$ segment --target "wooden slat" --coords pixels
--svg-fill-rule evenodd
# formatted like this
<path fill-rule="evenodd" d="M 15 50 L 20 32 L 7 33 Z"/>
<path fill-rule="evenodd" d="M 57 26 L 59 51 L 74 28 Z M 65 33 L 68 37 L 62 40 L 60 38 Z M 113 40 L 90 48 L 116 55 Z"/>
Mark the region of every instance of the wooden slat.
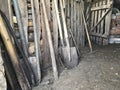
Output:
<path fill-rule="evenodd" d="M 105 19 L 105 30 L 106 28 L 105 32 L 106 30 L 105 34 L 109 35 L 110 28 L 111 18 L 112 9 L 108 14 Z M 110 2 L 110 0 L 107 0 L 107 4 L 111 3 Z"/>
<path fill-rule="evenodd" d="M 76 23 L 77 25 L 76 20 L 76 15 L 77 17 L 76 13 L 77 15 L 76 6 L 76 1 L 74 1 L 74 16 L 73 17 L 74 19 L 73 24 L 74 22 L 74 27 L 73 34 L 75 38 L 75 41 L 77 37 L 76 36 Z M 72 45 L 73 45 L 73 44 L 72 43 Z"/>
<path fill-rule="evenodd" d="M 109 35 L 110 31 L 111 16 L 112 10 L 107 14 L 107 15 L 105 19 L 105 34 L 108 35 Z M 104 40 L 103 44 L 106 45 L 108 45 L 108 39 L 104 39 Z M 107 4 L 110 4 L 110 0 L 107 0 Z"/>
<path fill-rule="evenodd" d="M 102 10 L 99 10 L 98 13 L 98 22 L 100 20 L 101 16 L 101 14 Z M 97 28 L 98 28 L 97 34 L 98 33 L 100 33 L 101 27 L 100 29 L 101 25 L 100 23 Z M 98 44 L 100 44 L 100 41 L 101 43 L 100 37 L 98 37 Z M 102 2 L 100 0 L 99 5 L 100 6 L 102 6 Z"/>
<path fill-rule="evenodd" d="M 106 16 L 103 21 L 103 27 L 102 31 L 103 29 L 102 33 L 105 34 L 106 30 L 105 26 L 106 28 L 105 24 L 106 18 Z M 106 39 L 108 38 L 102 38 L 102 45 L 106 45 Z M 107 0 L 103 0 L 103 5 L 106 5 L 107 4 Z M 109 9 L 104 9 L 103 12 L 104 13 Z M 108 12 L 106 15 L 107 17 Z"/>
<path fill-rule="evenodd" d="M 80 47 L 78 48 L 83 47 L 83 39 L 82 35 L 84 27 L 83 22 L 81 11 L 80 9 L 79 12 L 80 13 L 79 16 L 80 17 L 79 20 L 79 33 L 78 31 L 79 35 L 78 33 L 79 37 L 78 39 L 79 39 L 78 43 L 79 42 Z M 79 5 L 79 10 L 81 7 L 79 3 Z"/>
<path fill-rule="evenodd" d="M 103 35 L 98 33 L 92 33 L 91 35 L 95 36 L 96 37 L 108 38 L 108 35 L 104 34 Z"/>
<path fill-rule="evenodd" d="M 111 7 L 111 5 L 109 4 L 107 5 L 102 5 L 98 7 L 95 7 L 91 8 L 91 11 L 102 10 L 103 9 L 107 9 Z"/>
<path fill-rule="evenodd" d="M 101 22 L 101 29 L 100 33 L 103 34 L 104 34 L 104 20 L 105 20 L 104 18 Z M 102 10 L 101 17 L 103 16 L 106 11 L 107 10 Z M 103 45 L 103 42 L 104 38 L 101 37 L 101 43 L 99 43 Z M 103 0 L 102 3 L 102 5 L 105 5 L 105 0 Z"/>
<path fill-rule="evenodd" d="M 80 4 L 78 2 L 76 5 L 77 9 L 76 7 L 77 14 L 76 23 L 77 24 L 76 28 L 77 26 L 76 31 L 76 37 L 77 47 L 79 47 L 79 42 L 81 42 L 79 37 L 81 36 L 79 36 L 80 30 L 80 26 L 79 22 L 80 18 L 80 13 L 79 8 Z"/>
<path fill-rule="evenodd" d="M 97 11 L 96 10 L 97 14 L 96 17 L 97 15 L 96 24 L 98 22 L 99 18 L 99 11 L 101 10 Z M 97 26 L 95 31 L 96 31 L 97 34 L 99 30 L 99 25 Z M 98 39 L 100 38 L 96 37 L 95 41 L 98 45 Z M 100 2 L 96 3 L 96 6 L 99 7 L 99 3 Z"/>
<path fill-rule="evenodd" d="M 86 46 L 85 45 L 85 36 L 86 38 L 85 31 L 85 25 L 84 27 L 85 23 L 83 19 L 82 12 L 81 13 L 81 17 L 82 25 L 81 23 L 82 28 L 81 32 L 82 36 L 81 35 L 82 39 L 82 47 Z M 83 0 L 81 1 L 82 5 L 81 3 L 82 7 L 82 8 L 84 12 L 84 6 L 85 8 L 84 3 L 84 1 Z M 80 6 L 80 8 L 81 8 L 81 7 Z"/>
<path fill-rule="evenodd" d="M 74 13 L 74 3 L 73 5 L 74 1 L 75 0 L 71 0 L 71 30 L 73 33 L 74 27 L 74 17 L 73 19 Z M 72 40 L 70 43 L 71 47 L 72 45 Z"/>
<path fill-rule="evenodd" d="M 91 28 L 94 27 L 94 21 L 95 11 L 92 11 L 91 14 L 91 19 L 92 17 L 91 22 Z M 91 36 L 91 39 L 94 40 L 94 36 Z M 96 4 L 92 4 L 92 7 L 96 6 L 94 5 Z"/>
<path fill-rule="evenodd" d="M 95 26 L 97 22 L 97 18 L 98 16 L 97 15 L 98 11 L 93 11 L 95 12 L 94 15 L 94 22 L 93 20 L 94 24 Z M 96 41 L 96 37 L 94 35 L 93 39 L 94 43 Z M 96 32 L 97 26 L 93 32 L 93 33 L 97 33 Z M 97 8 L 97 4 L 98 4 L 96 1 L 95 5 Z"/>

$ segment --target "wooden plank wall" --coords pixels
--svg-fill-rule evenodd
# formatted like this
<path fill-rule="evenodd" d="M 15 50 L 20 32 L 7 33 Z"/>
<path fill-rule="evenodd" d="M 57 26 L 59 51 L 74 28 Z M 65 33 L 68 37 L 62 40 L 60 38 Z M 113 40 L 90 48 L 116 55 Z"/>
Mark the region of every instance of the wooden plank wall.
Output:
<path fill-rule="evenodd" d="M 80 1 L 78 0 L 66 0 L 66 10 L 65 8 L 66 12 L 65 10 L 66 14 L 66 18 L 68 29 L 68 33 L 70 29 L 72 32 L 78 47 L 79 48 L 86 46 L 85 45 L 85 38 L 84 25 L 80 9 Z M 71 46 L 75 46 L 74 45 L 73 41 L 70 36 L 70 42 Z M 84 9 L 84 5 L 82 5 L 83 11 Z"/>
<path fill-rule="evenodd" d="M 99 0 L 101 1 L 97 1 L 92 4 L 91 13 L 91 28 L 93 28 L 100 20 L 105 14 L 107 12 L 108 12 L 101 22 L 98 24 L 94 30 L 90 31 L 91 33 L 91 37 L 92 41 L 99 45 L 108 45 L 108 39 L 110 30 L 111 18 L 111 14 L 112 10 L 109 11 L 109 10 L 112 6 L 113 1 L 111 0 Z"/>

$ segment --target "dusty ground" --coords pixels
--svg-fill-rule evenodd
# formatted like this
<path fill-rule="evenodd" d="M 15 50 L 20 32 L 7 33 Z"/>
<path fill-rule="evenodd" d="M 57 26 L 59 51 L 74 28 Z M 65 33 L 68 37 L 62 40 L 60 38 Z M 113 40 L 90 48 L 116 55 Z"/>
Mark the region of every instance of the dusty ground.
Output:
<path fill-rule="evenodd" d="M 83 51 L 83 58 L 81 58 L 81 60 L 78 66 L 71 70 L 63 69 L 61 73 L 60 74 L 59 80 L 52 83 L 52 74 L 50 71 L 49 75 L 44 78 L 42 84 L 37 87 L 36 87 L 32 90 L 120 90 L 120 45 L 108 45 L 110 46 L 99 47 L 95 47 L 93 53 L 89 53 L 88 51 L 88 47 L 81 51 Z"/>

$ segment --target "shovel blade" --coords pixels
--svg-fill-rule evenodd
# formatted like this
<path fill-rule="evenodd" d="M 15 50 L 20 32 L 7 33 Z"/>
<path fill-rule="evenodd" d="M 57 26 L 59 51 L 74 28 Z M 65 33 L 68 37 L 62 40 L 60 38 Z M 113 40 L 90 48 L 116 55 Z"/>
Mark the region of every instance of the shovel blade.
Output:
<path fill-rule="evenodd" d="M 66 47 L 62 47 L 61 51 L 62 57 L 63 62 L 65 66 L 69 69 L 73 68 L 78 65 L 78 55 L 75 47 L 70 47 L 70 54 L 71 60 L 69 60 L 69 57 L 67 52 L 69 52 L 67 50 L 69 49 Z"/>

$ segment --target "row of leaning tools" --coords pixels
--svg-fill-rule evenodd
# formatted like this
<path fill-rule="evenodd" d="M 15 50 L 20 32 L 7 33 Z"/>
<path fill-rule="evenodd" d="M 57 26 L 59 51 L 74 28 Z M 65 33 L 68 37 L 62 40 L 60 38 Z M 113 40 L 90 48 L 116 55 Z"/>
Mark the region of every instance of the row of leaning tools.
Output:
<path fill-rule="evenodd" d="M 3 55 L 5 62 L 5 67 L 8 80 L 12 90 L 18 90 L 19 87 L 20 89 L 21 90 L 30 90 L 41 82 L 43 73 L 42 72 L 44 65 L 43 66 L 44 63 L 52 66 L 52 68 L 54 80 L 58 80 L 59 76 L 59 63 L 63 66 L 69 69 L 73 68 L 78 65 L 79 60 L 81 56 L 80 47 L 81 46 L 79 45 L 84 46 L 85 40 L 84 41 L 85 36 L 84 32 L 85 32 L 89 43 L 90 51 L 92 51 L 92 47 L 88 31 L 87 23 L 85 19 L 84 12 L 83 7 L 84 9 L 84 2 L 79 0 L 39 0 L 12 0 L 13 12 L 14 16 L 13 21 L 13 24 L 12 24 L 8 22 L 12 22 L 8 20 L 5 14 L 1 11 L 0 12 L 0 31 L 2 44 L 1 45 L 3 48 Z M 47 59 L 47 62 L 44 61 Z"/>

